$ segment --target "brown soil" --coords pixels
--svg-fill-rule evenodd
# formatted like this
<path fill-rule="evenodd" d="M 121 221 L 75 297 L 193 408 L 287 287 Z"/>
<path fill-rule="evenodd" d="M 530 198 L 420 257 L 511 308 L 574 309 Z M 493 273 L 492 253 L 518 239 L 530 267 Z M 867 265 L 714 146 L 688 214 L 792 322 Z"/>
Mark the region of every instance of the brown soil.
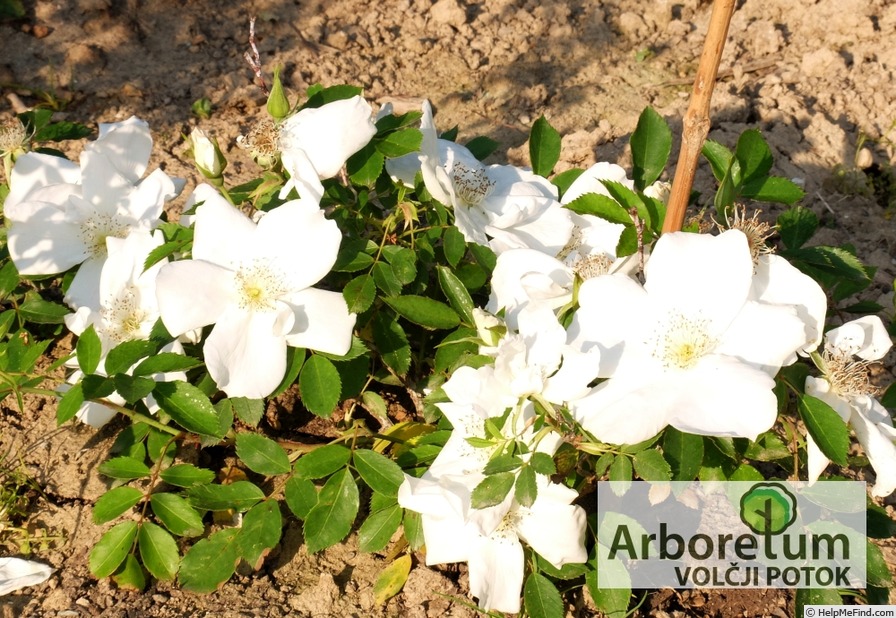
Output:
<path fill-rule="evenodd" d="M 415 106 L 425 97 L 434 103 L 440 128 L 460 127 L 462 141 L 482 134 L 499 141 L 509 163 L 526 164 L 528 126 L 543 113 L 564 136 L 561 169 L 607 160 L 627 165 L 627 140 L 643 107 L 653 105 L 678 133 L 709 17 L 710 5 L 699 0 L 486 0 L 334 0 L 230 2 L 157 0 L 31 1 L 26 19 L 1 24 L 0 84 L 27 104 L 39 103 L 41 90 L 66 108 L 62 116 L 76 122 L 117 121 L 135 114 L 150 122 L 156 142 L 153 164 L 190 181 L 184 196 L 199 179 L 185 153 L 184 135 L 197 123 L 217 136 L 230 159 L 229 182 L 249 179 L 256 168 L 235 145 L 235 138 L 263 113 L 264 98 L 246 62 L 249 12 L 257 15 L 257 45 L 267 73 L 280 64 L 287 87 L 296 93 L 315 83 L 361 85 L 370 100 Z M 803 202 L 825 222 L 818 243 L 853 243 L 864 262 L 877 268 L 874 284 L 862 297 L 892 309 L 896 228 L 886 196 L 869 194 L 852 174 L 844 180 L 831 175 L 836 167 L 853 168 L 860 135 L 870 136 L 871 177 L 894 164 L 896 63 L 896 5 L 888 0 L 744 0 L 734 16 L 714 99 L 711 138 L 731 146 L 743 129 L 760 128 L 772 147 L 778 175 L 802 179 L 807 195 Z M 381 608 L 373 603 L 372 587 L 383 558 L 358 552 L 353 541 L 309 557 L 298 529 L 293 523 L 259 572 L 242 572 L 215 594 L 197 597 L 167 584 L 154 584 L 144 593 L 127 592 L 92 578 L 86 567 L 87 552 L 103 531 L 91 522 L 91 505 L 107 486 L 95 469 L 107 455 L 114 429 L 97 432 L 83 426 L 55 427 L 54 402 L 29 398 L 22 413 L 8 400 L 0 411 L 0 453 L 15 453 L 35 483 L 27 524 L 32 531 L 63 537 L 33 554 L 59 569 L 49 582 L 0 600 L 0 616 L 229 617 L 272 616 L 470 616 L 462 567 L 433 570 L 416 564 L 404 591 Z M 652 593 L 637 614 L 664 616 L 790 616 L 794 611 L 789 591 L 674 591 Z M 215 106 L 210 120 L 197 121 L 190 113 L 190 103 L 207 96 Z M 596 615 L 585 597 L 569 608 L 570 616 Z M 698 176 L 697 188 L 709 192 L 708 171 Z"/>

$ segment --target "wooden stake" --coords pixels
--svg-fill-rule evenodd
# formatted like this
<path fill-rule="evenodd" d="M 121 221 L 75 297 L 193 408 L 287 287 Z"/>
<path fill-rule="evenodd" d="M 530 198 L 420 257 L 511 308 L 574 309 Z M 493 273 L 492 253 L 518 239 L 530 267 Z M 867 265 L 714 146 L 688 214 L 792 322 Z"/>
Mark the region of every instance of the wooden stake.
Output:
<path fill-rule="evenodd" d="M 683 120 L 682 143 L 663 227 L 663 232 L 679 231 L 683 225 L 686 209 L 689 199 L 700 154 L 710 126 L 710 103 L 731 18 L 734 10 L 735 0 L 714 0 L 708 31 L 697 72 L 688 109 Z"/>

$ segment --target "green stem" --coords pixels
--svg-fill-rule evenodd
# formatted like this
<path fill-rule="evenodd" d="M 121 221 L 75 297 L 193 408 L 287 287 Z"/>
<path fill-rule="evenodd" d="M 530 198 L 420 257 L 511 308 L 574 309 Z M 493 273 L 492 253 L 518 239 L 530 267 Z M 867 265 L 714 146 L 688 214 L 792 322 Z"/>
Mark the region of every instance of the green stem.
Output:
<path fill-rule="evenodd" d="M 174 436 L 178 436 L 184 433 L 173 427 L 164 424 L 150 417 L 124 406 L 113 403 L 105 399 L 96 399 L 94 400 L 88 400 L 100 404 L 110 408 L 130 418 L 134 421 L 141 422 Z"/>

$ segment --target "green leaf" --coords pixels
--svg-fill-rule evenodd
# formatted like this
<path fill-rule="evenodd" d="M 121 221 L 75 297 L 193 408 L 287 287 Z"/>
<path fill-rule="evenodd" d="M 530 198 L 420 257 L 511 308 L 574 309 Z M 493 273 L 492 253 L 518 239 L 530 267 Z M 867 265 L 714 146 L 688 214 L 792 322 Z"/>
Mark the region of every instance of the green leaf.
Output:
<path fill-rule="evenodd" d="M 867 584 L 874 587 L 887 588 L 893 586 L 893 579 L 889 570 L 886 558 L 878 545 L 868 540 L 866 550 Z"/>
<path fill-rule="evenodd" d="M 523 596 L 527 613 L 533 618 L 563 618 L 565 615 L 563 602 L 559 592 L 550 580 L 538 573 L 531 573 L 526 580 L 523 592 Z"/>
<path fill-rule="evenodd" d="M 396 276 L 390 265 L 384 262 L 377 262 L 371 270 L 376 285 L 385 295 L 392 296 L 400 294 L 403 286 Z"/>
<path fill-rule="evenodd" d="M 198 388 L 186 382 L 178 380 L 169 382 L 158 382 L 153 392 L 159 405 L 177 423 L 190 432 L 219 437 L 223 435 L 220 430 L 218 415 L 208 397 Z"/>
<path fill-rule="evenodd" d="M 748 464 L 740 464 L 728 477 L 728 481 L 741 481 L 745 482 L 750 481 L 754 482 L 757 481 L 762 481 L 765 477 L 756 468 Z"/>
<path fill-rule="evenodd" d="M 484 474 L 490 475 L 502 472 L 511 472 L 517 470 L 523 466 L 523 459 L 515 455 L 504 454 L 490 459 L 483 470 Z"/>
<path fill-rule="evenodd" d="M 843 605 L 843 600 L 839 593 L 836 589 L 815 589 L 801 588 L 796 590 L 795 599 L 795 616 L 806 616 L 805 611 L 805 606 L 810 605 Z"/>
<path fill-rule="evenodd" d="M 299 348 L 287 346 L 287 369 L 281 382 L 269 397 L 272 398 L 282 393 L 294 383 L 305 361 L 306 351 L 304 348 Z M 249 420 L 255 416 L 239 419 L 252 426 L 256 426 L 261 417 L 259 413 L 258 420 L 253 422 Z M 239 416 L 242 412 L 235 405 L 234 408 Z M 262 414 L 263 412 L 264 403 L 260 404 Z"/>
<path fill-rule="evenodd" d="M 169 530 L 176 535 L 184 537 L 193 537 L 202 535 L 204 531 L 204 525 L 198 512 L 183 497 L 169 493 L 154 493 L 150 498 L 150 504 L 157 519 Z"/>
<path fill-rule="evenodd" d="M 514 491 L 514 497 L 519 504 L 524 507 L 530 507 L 534 502 L 537 496 L 537 492 L 536 471 L 530 466 L 524 466 L 521 470 L 516 480 Z"/>
<path fill-rule="evenodd" d="M 264 400 L 260 399 L 251 399 L 243 397 L 235 397 L 230 399 L 235 413 L 241 422 L 253 427 L 257 426 L 263 416 L 265 408 Z"/>
<path fill-rule="evenodd" d="M 285 498 L 288 508 L 300 519 L 304 519 L 313 507 L 317 504 L 318 494 L 316 487 L 310 480 L 301 478 L 294 476 L 289 479 L 285 487 Z"/>
<path fill-rule="evenodd" d="M 785 247 L 790 250 L 800 249 L 815 233 L 819 226 L 819 219 L 811 210 L 801 207 L 795 207 L 787 210 L 778 216 L 776 223 L 781 240 Z"/>
<path fill-rule="evenodd" d="M 362 552 L 378 552 L 385 548 L 391 538 L 397 530 L 402 520 L 402 509 L 397 504 L 371 514 L 364 522 L 358 531 L 359 547 Z"/>
<path fill-rule="evenodd" d="M 89 556 L 89 568 L 92 574 L 98 578 L 108 577 L 120 566 L 130 551 L 137 533 L 137 523 L 133 521 L 125 521 L 114 526 L 104 534 L 94 547 Z"/>
<path fill-rule="evenodd" d="M 0 4 L 0 19 L 18 19 L 23 18 L 26 14 L 24 6 L 21 0 L 3 0 Z"/>
<path fill-rule="evenodd" d="M 671 150 L 672 140 L 672 134 L 665 120 L 651 107 L 647 107 L 641 114 L 630 141 L 633 166 L 633 179 L 636 187 L 640 192 L 657 180 L 664 170 Z"/>
<path fill-rule="evenodd" d="M 319 492 L 317 504 L 310 511 L 304 521 L 304 533 L 308 553 L 314 553 L 342 541 L 349 533 L 359 508 L 359 497 L 357 485 L 346 467 L 331 476 Z"/>
<path fill-rule="evenodd" d="M 352 182 L 357 185 L 372 187 L 383 170 L 385 159 L 383 154 L 377 150 L 376 145 L 372 142 L 366 145 L 360 150 L 348 158 L 346 162 L 346 169 Z"/>
<path fill-rule="evenodd" d="M 367 251 L 376 248 L 367 239 L 344 239 L 337 254 L 337 258 L 332 270 L 336 272 L 355 272 L 366 269 L 373 265 L 374 259 Z"/>
<path fill-rule="evenodd" d="M 742 189 L 741 196 L 758 201 L 781 203 L 789 205 L 798 201 L 805 196 L 805 192 L 796 184 L 789 179 L 778 177 L 764 177 L 745 184 Z"/>
<path fill-rule="evenodd" d="M 252 471 L 262 475 L 271 476 L 290 472 L 290 464 L 287 454 L 283 448 L 272 440 L 262 435 L 251 433 L 240 433 L 235 437 L 237 457 Z"/>
<path fill-rule="evenodd" d="M 305 363 L 299 375 L 299 385 L 303 405 L 310 411 L 320 417 L 327 418 L 332 414 L 339 402 L 342 387 L 339 372 L 330 360 L 320 355 L 312 355 Z"/>
<path fill-rule="evenodd" d="M 394 317 L 381 312 L 375 315 L 373 321 L 373 341 L 381 357 L 388 367 L 399 376 L 405 375 L 410 368 L 411 354 L 409 343 L 404 330 Z"/>
<path fill-rule="evenodd" d="M 107 356 L 104 364 L 107 375 L 111 375 L 128 372 L 131 366 L 141 359 L 157 352 L 157 344 L 151 341 L 143 340 L 134 340 L 121 343 L 112 349 Z"/>
<path fill-rule="evenodd" d="M 659 451 L 652 449 L 648 449 L 636 453 L 633 460 L 635 472 L 644 480 L 649 481 L 666 481 L 671 480 L 672 476 L 671 468 L 669 464 L 662 456 Z"/>
<path fill-rule="evenodd" d="M 422 132 L 418 129 L 412 127 L 390 133 L 376 143 L 377 150 L 388 158 L 397 158 L 418 151 L 422 141 Z"/>
<path fill-rule="evenodd" d="M 529 153 L 534 173 L 546 178 L 550 175 L 559 158 L 561 149 L 561 136 L 550 124 L 543 115 L 535 121 L 532 127 L 529 140 Z"/>
<path fill-rule="evenodd" d="M 162 352 L 145 359 L 134 368 L 132 375 L 137 376 L 146 376 L 165 373 L 186 371 L 203 364 L 197 359 L 181 354 L 166 352 Z"/>
<path fill-rule="evenodd" d="M 402 523 L 405 537 L 412 550 L 418 550 L 423 546 L 425 541 L 422 524 L 422 518 L 420 514 L 413 511 L 405 510 Z"/>
<path fill-rule="evenodd" d="M 510 472 L 503 472 L 487 476 L 479 483 L 473 491 L 471 496 L 473 508 L 478 509 L 486 508 L 500 504 L 506 497 L 513 487 L 516 479 L 515 475 Z"/>
<path fill-rule="evenodd" d="M 78 383 L 64 392 L 57 406 L 57 425 L 61 425 L 74 417 L 78 412 L 84 402 L 84 398 L 82 386 Z"/>
<path fill-rule="evenodd" d="M 630 487 L 633 475 L 632 463 L 628 457 L 620 454 L 615 457 L 608 469 L 608 477 L 609 481 L 623 483 L 621 487 L 625 492 Z"/>
<path fill-rule="evenodd" d="M 703 460 L 703 437 L 680 431 L 670 426 L 665 429 L 663 440 L 663 450 L 665 457 L 671 465 L 672 480 L 679 481 L 689 481 L 696 478 Z"/>
<path fill-rule="evenodd" d="M 603 182 L 604 186 L 613 198 L 625 208 L 631 210 L 636 210 L 638 215 L 649 228 L 653 225 L 653 221 L 643 199 L 636 193 L 623 184 L 617 182 L 605 180 Z"/>
<path fill-rule="evenodd" d="M 536 452 L 532 454 L 529 465 L 538 473 L 550 476 L 557 472 L 556 465 L 552 457 L 546 453 L 542 452 Z"/>
<path fill-rule="evenodd" d="M 143 570 L 139 562 L 133 554 L 128 554 L 122 564 L 111 577 L 118 587 L 127 590 L 143 591 L 146 585 L 146 578 Z"/>
<path fill-rule="evenodd" d="M 466 253 L 466 242 L 461 232 L 455 226 L 450 226 L 445 229 L 442 240 L 443 244 L 443 251 L 448 264 L 453 267 L 457 266 Z"/>
<path fill-rule="evenodd" d="M 92 517 L 95 524 L 102 524 L 111 521 L 126 512 L 139 502 L 143 496 L 143 492 L 133 487 L 126 486 L 122 486 L 113 489 L 107 492 L 97 500 L 93 508 L 93 513 Z"/>
<path fill-rule="evenodd" d="M 147 396 L 151 393 L 156 384 L 155 380 L 145 377 L 133 377 L 129 375 L 120 373 L 115 375 L 112 379 L 115 391 L 124 399 L 127 404 L 133 404 Z"/>
<path fill-rule="evenodd" d="M 407 248 L 394 245 L 388 245 L 383 248 L 383 254 L 386 258 L 397 280 L 403 285 L 407 285 L 414 281 L 417 275 L 417 270 L 416 265 L 417 255 L 411 250 Z"/>
<path fill-rule="evenodd" d="M 871 502 L 867 503 L 866 518 L 867 523 L 866 527 L 868 538 L 879 538 L 884 539 L 889 537 L 896 536 L 896 523 L 887 512 L 886 510 Z"/>
<path fill-rule="evenodd" d="M 804 393 L 799 399 L 798 404 L 799 413 L 805 424 L 809 433 L 825 456 L 838 465 L 847 466 L 847 453 L 849 446 L 849 432 L 846 424 L 835 410 L 823 401 Z"/>
<path fill-rule="evenodd" d="M 472 139 L 465 144 L 465 146 L 473 155 L 477 160 L 482 161 L 494 152 L 500 146 L 499 142 L 485 136 L 479 136 Z"/>
<path fill-rule="evenodd" d="M 354 464 L 364 482 L 374 491 L 389 496 L 396 496 L 399 487 L 404 480 L 404 474 L 399 466 L 394 462 L 377 452 L 366 449 L 359 449 L 354 451 L 353 458 Z"/>
<path fill-rule="evenodd" d="M 191 464 L 177 464 L 162 471 L 160 475 L 161 479 L 167 483 L 175 486 L 187 488 L 212 482 L 216 476 L 212 470 L 199 468 Z"/>
<path fill-rule="evenodd" d="M 272 500 L 260 503 L 251 509 L 244 515 L 239 538 L 241 554 L 244 560 L 256 570 L 260 568 L 267 553 L 279 543 L 281 537 L 283 524 L 278 502 Z"/>
<path fill-rule="evenodd" d="M 102 345 L 92 323 L 88 328 L 83 331 L 79 337 L 76 346 L 76 354 L 79 367 L 83 373 L 88 375 L 96 372 L 102 353 Z"/>
<path fill-rule="evenodd" d="M 377 605 L 383 605 L 386 601 L 400 592 L 407 580 L 412 564 L 411 556 L 407 554 L 403 554 L 397 558 L 382 570 L 373 586 L 374 600 Z"/>
<path fill-rule="evenodd" d="M 296 477 L 306 479 L 313 479 L 322 478 L 331 474 L 346 465 L 351 457 L 351 450 L 340 444 L 332 444 L 313 449 L 295 462 L 293 470 Z"/>
<path fill-rule="evenodd" d="M 763 461 L 773 461 L 788 458 L 792 456 L 786 444 L 772 431 L 768 431 L 758 436 L 756 440 L 750 443 L 744 452 L 745 458 Z"/>
<path fill-rule="evenodd" d="M 558 189 L 561 197 L 565 196 L 570 187 L 585 171 L 576 167 L 557 174 L 550 180 Z"/>
<path fill-rule="evenodd" d="M 450 329 L 459 325 L 460 319 L 455 311 L 445 304 L 427 297 L 415 295 L 404 295 L 406 296 L 388 297 L 382 299 L 399 314 L 412 322 L 429 329 Z"/>
<path fill-rule="evenodd" d="M 717 181 L 722 181 L 729 169 L 734 158 L 734 154 L 726 147 L 719 143 L 712 140 L 705 140 L 702 150 L 703 155 L 710 163 L 711 169 Z"/>
<path fill-rule="evenodd" d="M 0 270 L 0 300 L 4 300 L 18 285 L 20 281 L 20 276 L 14 263 L 10 260 L 5 262 Z M 2 203 L 2 196 L 0 196 L 0 203 Z"/>
<path fill-rule="evenodd" d="M 205 539 L 199 541 L 184 555 L 179 571 L 178 578 L 182 588 L 190 592 L 203 593 L 209 593 L 214 591 L 232 576 L 240 556 L 240 550 L 239 529 L 229 528 L 217 532 Z"/>
<path fill-rule="evenodd" d="M 342 292 L 350 313 L 360 314 L 367 310 L 372 305 L 376 295 L 376 285 L 373 278 L 369 273 L 365 273 L 349 281 L 344 287 Z"/>
<path fill-rule="evenodd" d="M 159 580 L 168 581 L 173 580 L 177 572 L 180 560 L 177 544 L 171 535 L 158 525 L 145 521 L 141 524 L 138 534 L 138 544 L 143 564 L 152 575 Z"/>
<path fill-rule="evenodd" d="M 37 298 L 24 301 L 19 307 L 19 315 L 23 320 L 37 324 L 61 324 L 64 322 L 63 318 L 71 312 L 68 308 L 63 305 Z"/>
<path fill-rule="evenodd" d="M 81 379 L 80 386 L 82 387 L 85 400 L 96 399 L 101 399 L 109 396 L 115 391 L 113 379 L 94 374 L 85 376 Z"/>
<path fill-rule="evenodd" d="M 311 108 L 317 108 L 329 103 L 339 100 L 346 100 L 362 94 L 363 90 L 359 87 L 341 84 L 324 88 L 319 84 L 311 85 L 307 90 L 308 99 L 301 107 L 302 109 Z"/>
<path fill-rule="evenodd" d="M 628 211 L 615 200 L 607 196 L 594 193 L 587 193 L 566 204 L 565 208 L 582 215 L 592 215 L 614 223 L 619 223 L 630 227 L 633 226 L 633 220 Z"/>
<path fill-rule="evenodd" d="M 238 481 L 227 485 L 210 484 L 196 486 L 189 489 L 187 493 L 190 504 L 196 508 L 203 510 L 222 511 L 231 509 L 241 512 L 247 510 L 265 497 L 261 489 L 249 481 Z"/>
<path fill-rule="evenodd" d="M 743 132 L 738 139 L 735 150 L 735 156 L 740 164 L 742 183 L 746 184 L 752 181 L 765 179 L 773 164 L 772 154 L 765 140 L 757 129 L 751 129 Z"/>
<path fill-rule="evenodd" d="M 471 325 L 475 324 L 473 316 L 474 303 L 467 289 L 464 285 L 451 270 L 438 264 L 437 269 L 437 273 L 440 286 L 451 306 L 465 323 Z"/>
<path fill-rule="evenodd" d="M 101 463 L 98 470 L 103 475 L 118 479 L 128 480 L 145 477 L 150 475 L 150 469 L 142 462 L 129 457 L 117 457 Z"/>

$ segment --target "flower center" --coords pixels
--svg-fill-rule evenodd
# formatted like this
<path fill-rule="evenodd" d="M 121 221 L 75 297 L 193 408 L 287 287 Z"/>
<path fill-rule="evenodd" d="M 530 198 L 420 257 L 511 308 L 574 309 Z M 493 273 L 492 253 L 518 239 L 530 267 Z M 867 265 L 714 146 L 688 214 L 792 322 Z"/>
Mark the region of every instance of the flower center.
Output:
<path fill-rule="evenodd" d="M 753 263 L 757 265 L 760 255 L 774 253 L 774 249 L 765 243 L 776 231 L 775 227 L 759 220 L 759 211 L 755 212 L 751 217 L 747 217 L 746 206 L 734 207 L 733 214 L 733 219 L 728 227 L 732 229 L 737 229 L 745 234 Z M 717 223 L 720 230 L 725 228 Z"/>
<path fill-rule="evenodd" d="M 239 147 L 249 152 L 253 158 L 258 159 L 264 162 L 274 160 L 280 151 L 288 147 L 288 138 L 281 139 L 281 133 L 278 125 L 270 118 L 264 118 L 254 125 L 246 136 L 239 135 L 236 140 Z"/>
<path fill-rule="evenodd" d="M 90 256 L 100 258 L 105 257 L 107 253 L 106 239 L 109 237 L 126 238 L 131 227 L 114 215 L 105 213 L 94 212 L 80 222 L 80 235 Z"/>
<path fill-rule="evenodd" d="M 141 338 L 148 334 L 148 329 L 143 326 L 150 326 L 149 322 L 152 317 L 140 305 L 138 295 L 133 286 L 128 286 L 109 302 L 105 303 L 101 312 L 101 316 L 106 336 L 115 344 Z"/>
<path fill-rule="evenodd" d="M 468 205 L 475 206 L 481 203 L 488 195 L 494 186 L 494 181 L 490 180 L 485 169 L 481 166 L 473 169 L 461 163 L 457 163 L 453 166 L 452 179 L 455 191 L 458 197 Z"/>
<path fill-rule="evenodd" d="M 236 273 L 236 285 L 239 297 L 238 306 L 242 309 L 253 311 L 272 311 L 276 309 L 275 302 L 289 291 L 282 273 L 266 260 L 255 260 L 241 266 Z"/>
<path fill-rule="evenodd" d="M 873 362 L 864 360 L 854 360 L 851 355 L 827 351 L 822 353 L 825 369 L 825 376 L 830 383 L 833 390 L 840 395 L 845 397 L 866 395 L 871 396 L 876 396 L 880 394 L 880 389 L 871 384 L 870 371 Z"/>
<path fill-rule="evenodd" d="M 575 261 L 572 266 L 572 269 L 577 276 L 584 281 L 589 279 L 608 274 L 611 266 L 614 260 L 605 254 L 596 254 L 582 257 Z"/>
<path fill-rule="evenodd" d="M 496 541 L 507 542 L 518 542 L 519 537 L 517 531 L 519 525 L 522 518 L 521 513 L 515 509 L 511 509 L 506 513 L 497 527 L 492 533 L 489 538 Z"/>
<path fill-rule="evenodd" d="M 679 313 L 674 313 L 669 317 L 668 321 L 659 328 L 654 337 L 652 355 L 661 362 L 665 368 L 689 369 L 694 367 L 700 359 L 715 348 L 718 342 L 709 333 L 709 321 L 705 319 L 687 317 Z"/>
<path fill-rule="evenodd" d="M 16 152 L 23 148 L 27 142 L 27 134 L 24 125 L 16 118 L 0 121 L 0 158 Z"/>

